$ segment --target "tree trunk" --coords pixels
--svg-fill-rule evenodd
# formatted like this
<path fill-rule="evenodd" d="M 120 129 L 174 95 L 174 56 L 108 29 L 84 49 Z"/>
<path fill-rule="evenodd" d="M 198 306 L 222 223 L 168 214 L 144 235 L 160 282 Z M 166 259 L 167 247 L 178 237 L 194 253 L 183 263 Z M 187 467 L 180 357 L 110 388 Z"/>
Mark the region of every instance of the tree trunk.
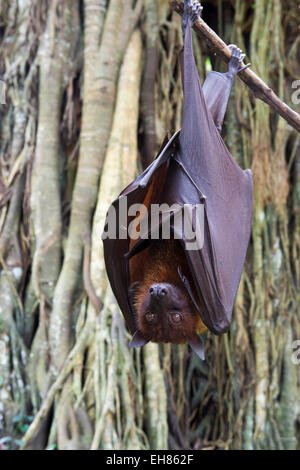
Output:
<path fill-rule="evenodd" d="M 299 289 L 299 250 L 300 154 L 299 135 L 264 103 L 255 99 L 239 79 L 234 86 L 225 120 L 223 136 L 233 156 L 242 168 L 251 167 L 254 175 L 255 205 L 252 234 L 244 270 L 236 300 L 230 332 L 220 337 L 208 333 L 206 339 L 206 362 L 202 362 L 185 346 L 149 344 L 141 349 L 128 349 L 130 337 L 106 277 L 101 236 L 108 207 L 120 192 L 154 157 L 167 131 L 173 132 L 181 127 L 182 87 L 177 57 L 182 46 L 180 16 L 171 8 L 169 0 L 88 0 L 22 1 L 0 2 L 0 78 L 7 84 L 6 103 L 0 108 L 0 449 L 257 449 L 300 449 L 300 371 L 296 340 L 300 340 Z M 235 43 L 247 53 L 252 69 L 282 100 L 292 107 L 293 82 L 299 77 L 297 3 L 292 1 L 283 9 L 280 0 L 216 2 L 204 1 L 203 20 L 227 43 Z M 201 81 L 212 63 L 218 65 L 212 52 L 195 34 L 193 39 Z"/>

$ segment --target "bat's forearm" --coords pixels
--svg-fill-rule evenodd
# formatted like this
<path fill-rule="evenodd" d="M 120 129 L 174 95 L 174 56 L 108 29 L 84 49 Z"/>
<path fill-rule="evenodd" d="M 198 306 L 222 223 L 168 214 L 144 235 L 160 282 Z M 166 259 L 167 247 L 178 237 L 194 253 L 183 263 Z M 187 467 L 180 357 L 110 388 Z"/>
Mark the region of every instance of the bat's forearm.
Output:
<path fill-rule="evenodd" d="M 294 128 L 300 133 L 300 116 L 297 112 L 293 110 L 276 95 L 273 90 L 256 75 L 250 68 L 244 69 L 245 65 L 241 63 L 241 68 L 239 71 L 239 78 L 252 90 L 255 97 L 265 102 L 280 115 Z M 230 61 L 232 55 L 231 50 L 219 36 L 199 17 L 194 23 L 193 28 L 198 35 L 208 43 L 210 47 L 214 49 L 223 61 L 227 63 Z M 183 15 L 184 9 L 184 3 L 180 0 L 172 0 L 171 4 L 174 10 L 181 15 Z"/>

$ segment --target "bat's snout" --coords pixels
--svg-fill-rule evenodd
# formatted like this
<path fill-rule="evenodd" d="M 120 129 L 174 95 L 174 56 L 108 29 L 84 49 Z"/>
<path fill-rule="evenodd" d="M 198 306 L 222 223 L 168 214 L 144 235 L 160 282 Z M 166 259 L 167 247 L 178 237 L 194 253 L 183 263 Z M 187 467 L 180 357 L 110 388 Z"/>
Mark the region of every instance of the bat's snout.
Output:
<path fill-rule="evenodd" d="M 168 289 L 166 285 L 162 283 L 158 283 L 156 284 L 152 284 L 149 289 L 149 292 L 152 298 L 159 298 L 159 299 L 163 297 L 168 293 Z"/>

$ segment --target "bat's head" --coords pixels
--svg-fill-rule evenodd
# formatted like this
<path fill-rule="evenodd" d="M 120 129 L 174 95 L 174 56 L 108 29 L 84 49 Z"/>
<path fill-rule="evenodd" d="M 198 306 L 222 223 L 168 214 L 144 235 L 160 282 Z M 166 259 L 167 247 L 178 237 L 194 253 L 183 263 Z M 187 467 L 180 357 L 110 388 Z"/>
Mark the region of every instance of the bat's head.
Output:
<path fill-rule="evenodd" d="M 186 342 L 192 331 L 195 331 L 197 317 L 193 307 L 190 303 L 185 292 L 176 285 L 168 283 L 154 283 L 147 289 L 139 290 L 136 303 L 138 328 L 144 336 L 154 342 L 169 342 L 177 344 Z"/>
<path fill-rule="evenodd" d="M 132 302 L 136 315 L 137 326 L 140 333 L 146 340 L 159 343 L 166 342 L 177 344 L 185 343 L 199 331 L 201 320 L 183 287 L 167 282 L 161 282 L 148 285 L 141 283 L 136 283 L 131 288 L 131 294 Z"/>
<path fill-rule="evenodd" d="M 137 255 L 136 260 L 138 269 L 131 265 L 133 277 L 138 280 L 132 283 L 129 289 L 129 297 L 132 309 L 135 315 L 136 331 L 130 344 L 132 348 L 142 346 L 148 342 L 181 344 L 188 342 L 200 357 L 203 358 L 203 345 L 196 333 L 202 333 L 207 330 L 195 306 L 195 291 L 193 296 L 188 293 L 183 279 L 190 278 L 189 285 L 193 285 L 184 253 L 177 240 L 159 240 L 151 243 L 148 255 Z M 182 267 L 186 276 L 183 276 Z"/>

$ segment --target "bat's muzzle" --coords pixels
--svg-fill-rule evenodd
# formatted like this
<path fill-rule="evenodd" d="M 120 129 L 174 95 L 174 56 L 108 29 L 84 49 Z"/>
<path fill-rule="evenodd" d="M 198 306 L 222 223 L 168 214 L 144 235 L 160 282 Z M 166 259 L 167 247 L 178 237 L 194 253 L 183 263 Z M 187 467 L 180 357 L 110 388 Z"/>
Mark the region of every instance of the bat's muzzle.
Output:
<path fill-rule="evenodd" d="M 152 298 L 155 299 L 161 299 L 168 294 L 168 289 L 166 285 L 162 283 L 158 283 L 156 284 L 152 284 L 149 289 L 149 292 Z"/>

